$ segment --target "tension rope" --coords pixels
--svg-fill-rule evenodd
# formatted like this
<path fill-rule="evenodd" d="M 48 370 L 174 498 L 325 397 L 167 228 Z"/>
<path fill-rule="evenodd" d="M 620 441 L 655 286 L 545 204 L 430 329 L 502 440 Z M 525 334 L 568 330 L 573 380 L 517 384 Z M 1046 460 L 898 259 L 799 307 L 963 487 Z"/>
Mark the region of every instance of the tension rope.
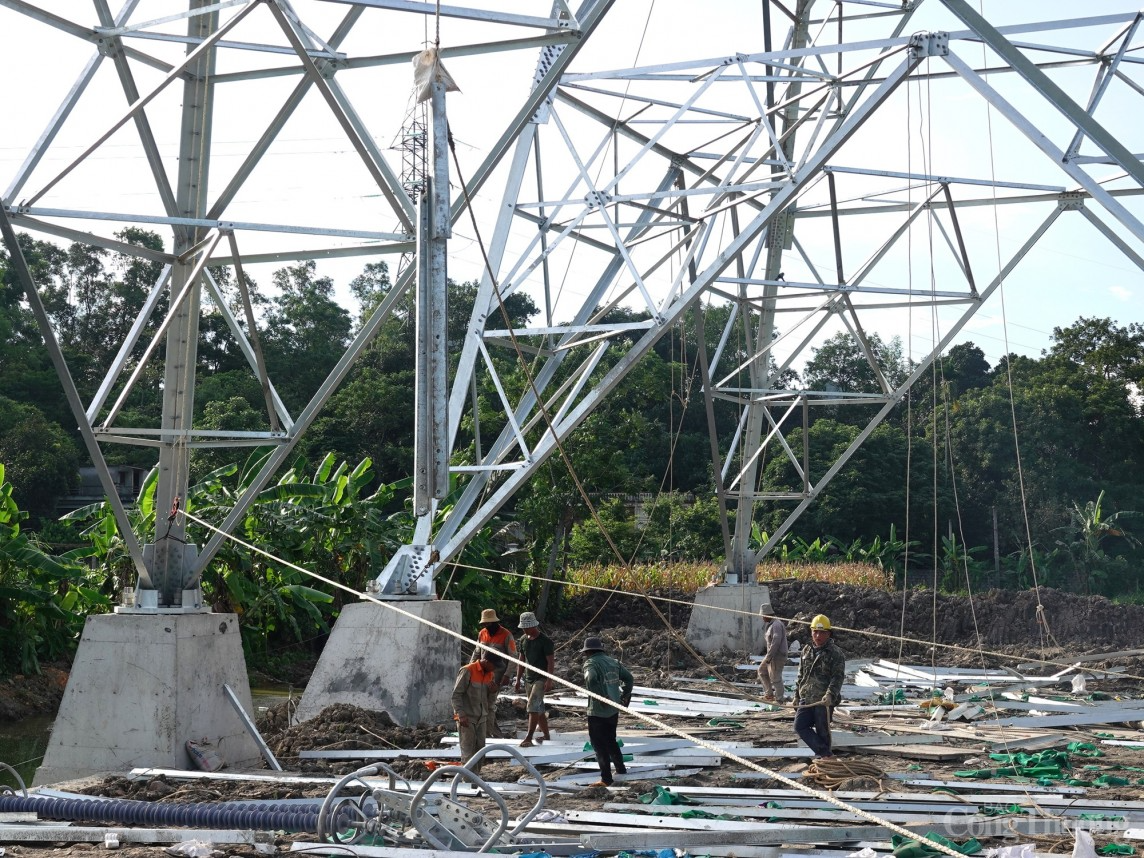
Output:
<path fill-rule="evenodd" d="M 497 656 L 518 667 L 527 669 L 575 692 L 610 706 L 634 718 L 743 766 L 747 769 L 764 775 L 866 821 L 886 828 L 910 839 L 915 838 L 916 834 L 898 824 L 843 801 L 828 792 L 787 777 L 783 774 L 765 767 L 752 760 L 742 757 L 703 738 L 689 733 L 643 712 L 635 710 L 597 694 L 564 678 L 528 664 L 513 656 L 496 651 Z M 383 600 L 369 593 L 360 593 L 346 585 L 284 559 L 232 534 L 227 533 L 184 509 L 181 514 L 190 520 L 230 541 L 279 564 L 364 600 L 369 601 L 410 620 L 476 648 L 494 651 L 490 647 L 468 638 L 461 634 L 403 609 L 395 602 Z M 956 858 L 962 858 L 961 854 L 936 842 L 934 848 Z"/>

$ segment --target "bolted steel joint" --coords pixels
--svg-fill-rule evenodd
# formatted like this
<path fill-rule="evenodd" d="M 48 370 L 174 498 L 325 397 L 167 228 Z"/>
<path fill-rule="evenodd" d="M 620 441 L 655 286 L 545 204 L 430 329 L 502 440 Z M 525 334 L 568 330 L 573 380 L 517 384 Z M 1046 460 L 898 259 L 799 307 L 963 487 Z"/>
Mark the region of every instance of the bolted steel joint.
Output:
<path fill-rule="evenodd" d="M 100 37 L 96 42 L 97 51 L 104 57 L 113 58 L 122 53 L 122 47 L 118 38 L 114 37 Z"/>
<path fill-rule="evenodd" d="M 612 200 L 611 195 L 600 191 L 593 191 L 585 196 L 585 202 L 591 208 L 598 208 L 608 205 Z"/>
<path fill-rule="evenodd" d="M 923 32 L 914 34 L 910 40 L 910 49 L 915 57 L 947 56 L 949 52 L 949 32 L 935 32 L 931 33 Z"/>
<path fill-rule="evenodd" d="M 1083 209 L 1085 202 L 1085 195 L 1080 193 L 1072 192 L 1067 192 L 1059 195 L 1058 200 L 1058 208 L 1063 211 L 1073 211 Z"/>
<path fill-rule="evenodd" d="M 346 65 L 343 61 L 335 59 L 322 58 L 315 61 L 315 66 L 322 78 L 326 80 L 333 79 L 337 72 Z"/>

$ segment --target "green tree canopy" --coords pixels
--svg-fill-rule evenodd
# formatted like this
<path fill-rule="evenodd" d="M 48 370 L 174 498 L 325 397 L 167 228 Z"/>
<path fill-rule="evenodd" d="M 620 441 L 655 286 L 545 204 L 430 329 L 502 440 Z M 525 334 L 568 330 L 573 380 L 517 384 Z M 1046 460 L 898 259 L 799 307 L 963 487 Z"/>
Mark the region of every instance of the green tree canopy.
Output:
<path fill-rule="evenodd" d="M 79 456 L 75 444 L 59 425 L 51 421 L 35 406 L 0 397 L 0 462 L 7 463 L 7 473 L 13 488 L 13 497 L 19 506 L 37 520 L 52 516 L 57 499 L 71 490 L 78 480 Z"/>
<path fill-rule="evenodd" d="M 847 332 L 840 332 L 827 340 L 821 347 L 814 349 L 814 356 L 807 362 L 803 375 L 806 386 L 811 389 L 831 390 L 855 393 L 879 393 L 882 389 L 870 357 L 855 338 Z M 901 340 L 895 336 L 886 344 L 875 332 L 866 336 L 873 359 L 889 385 L 894 388 L 907 378 L 911 369 L 904 355 Z"/>
<path fill-rule="evenodd" d="M 352 330 L 352 320 L 348 311 L 335 301 L 333 281 L 328 277 L 317 277 L 315 261 L 309 260 L 276 271 L 273 278 L 278 294 L 271 298 L 265 318 L 266 331 L 263 340 L 268 368 L 286 405 L 295 412 L 305 406 L 343 355 Z"/>

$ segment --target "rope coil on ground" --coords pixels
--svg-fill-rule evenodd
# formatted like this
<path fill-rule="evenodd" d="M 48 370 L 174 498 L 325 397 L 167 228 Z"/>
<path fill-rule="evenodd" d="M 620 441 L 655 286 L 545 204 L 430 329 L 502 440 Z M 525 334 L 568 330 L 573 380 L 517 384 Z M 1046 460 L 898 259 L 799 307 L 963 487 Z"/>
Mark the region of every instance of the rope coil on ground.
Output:
<path fill-rule="evenodd" d="M 803 774 L 803 781 L 811 781 L 823 789 L 830 790 L 837 789 L 845 783 L 856 778 L 872 779 L 878 782 L 879 790 L 884 790 L 883 781 L 887 776 L 884 770 L 873 763 L 861 760 L 837 757 L 814 758 Z"/>

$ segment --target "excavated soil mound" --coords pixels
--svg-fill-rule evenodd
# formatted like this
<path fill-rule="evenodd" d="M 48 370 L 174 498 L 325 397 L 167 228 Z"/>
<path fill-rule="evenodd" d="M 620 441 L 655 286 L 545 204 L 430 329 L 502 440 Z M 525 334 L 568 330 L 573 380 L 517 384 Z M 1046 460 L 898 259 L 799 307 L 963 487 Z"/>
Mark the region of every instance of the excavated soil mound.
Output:
<path fill-rule="evenodd" d="M 992 590 L 972 596 L 936 594 L 931 590 L 915 589 L 899 592 L 814 581 L 791 581 L 767 584 L 775 614 L 788 621 L 791 637 L 808 643 L 807 623 L 815 614 L 826 614 L 837 628 L 836 639 L 854 657 L 898 656 L 901 637 L 906 639 L 903 655 L 913 658 L 930 651 L 930 642 L 953 647 L 970 647 L 1040 658 L 1045 650 L 1066 650 L 1076 654 L 1114 651 L 1144 647 L 1144 605 L 1120 605 L 1100 596 L 1082 596 L 1049 589 L 1012 591 Z M 693 595 L 675 591 L 653 591 L 654 603 L 643 595 L 594 592 L 571 601 L 559 619 L 548 626 L 556 632 L 581 638 L 594 633 L 623 646 L 624 659 L 653 671 L 679 665 L 681 646 L 665 629 L 662 615 L 679 634 L 686 630 Z M 952 662 L 948 649 L 937 659 Z"/>
<path fill-rule="evenodd" d="M 883 655 L 897 651 L 897 642 L 883 640 L 873 635 L 888 635 L 960 646 L 1026 648 L 1031 656 L 1043 646 L 1095 651 L 1136 648 L 1144 645 L 1144 606 L 1116 604 L 1101 596 L 1081 596 L 1050 589 L 1012 591 L 992 590 L 972 596 L 935 594 L 932 590 L 915 589 L 895 593 L 852 586 L 797 581 L 769 586 L 776 614 L 806 621 L 819 612 L 828 615 L 835 626 L 872 633 L 858 649 L 864 655 Z"/>
<path fill-rule="evenodd" d="M 301 759 L 299 751 L 367 750 L 382 747 L 405 749 L 428 749 L 441 747 L 441 740 L 449 730 L 445 724 L 404 727 L 395 724 L 387 713 L 364 709 L 346 704 L 335 704 L 324 709 L 317 717 L 298 725 L 287 727 L 289 712 L 288 704 L 280 704 L 259 717 L 258 727 L 278 761 L 286 770 L 327 774 L 344 774 L 354 771 L 362 765 L 362 761 L 330 762 Z M 392 767 L 403 776 L 420 779 L 427 773 L 424 764 L 418 761 L 402 761 Z"/>

